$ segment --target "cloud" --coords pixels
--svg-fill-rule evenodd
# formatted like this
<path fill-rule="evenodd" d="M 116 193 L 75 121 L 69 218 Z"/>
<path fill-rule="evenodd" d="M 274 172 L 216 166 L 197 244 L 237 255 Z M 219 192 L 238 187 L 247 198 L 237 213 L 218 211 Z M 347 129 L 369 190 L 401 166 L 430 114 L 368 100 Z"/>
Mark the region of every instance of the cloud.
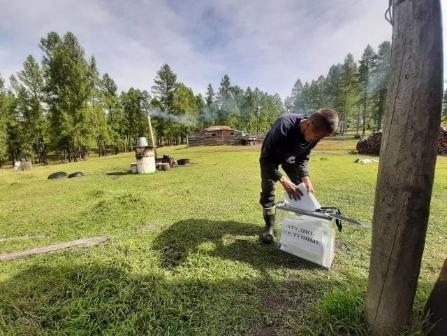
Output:
<path fill-rule="evenodd" d="M 179 79 L 195 91 L 204 93 L 209 81 L 216 88 L 225 73 L 229 74 L 232 83 L 243 87 L 252 86 L 273 93 L 279 93 L 283 98 L 288 95 L 297 78 L 308 81 L 326 73 L 331 64 L 342 62 L 347 53 L 352 52 L 357 60 L 369 42 L 375 49 L 381 41 L 391 39 L 391 26 L 382 18 L 387 6 L 387 1 L 351 0 L 316 1 L 312 0 L 278 0 L 274 1 L 246 0 L 218 0 L 214 1 L 196 0 L 155 0 L 147 1 L 95 0 L 87 1 L 63 0 L 38 0 L 18 1 L 0 0 L 0 71 L 5 78 L 20 69 L 25 58 L 30 53 L 40 59 L 41 55 L 38 45 L 40 39 L 52 30 L 62 34 L 70 30 L 77 35 L 88 56 L 94 54 L 101 73 L 108 72 L 122 90 L 132 87 L 149 90 L 157 71 L 163 63 L 168 63 L 177 74 Z"/>

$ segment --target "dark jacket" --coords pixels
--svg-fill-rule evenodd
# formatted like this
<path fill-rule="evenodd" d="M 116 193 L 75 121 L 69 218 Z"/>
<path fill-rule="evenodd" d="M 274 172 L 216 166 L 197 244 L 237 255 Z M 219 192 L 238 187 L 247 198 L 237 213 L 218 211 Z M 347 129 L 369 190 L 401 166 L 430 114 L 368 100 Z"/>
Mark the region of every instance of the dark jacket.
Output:
<path fill-rule="evenodd" d="M 311 149 L 316 146 L 317 142 L 307 142 L 300 130 L 299 124 L 303 118 L 295 114 L 286 114 L 277 119 L 267 134 L 262 146 L 260 160 L 262 174 L 262 178 L 272 179 L 277 182 L 282 176 L 278 169 L 279 164 L 288 164 L 295 165 L 300 179 L 305 176 L 308 176 L 308 162 Z"/>

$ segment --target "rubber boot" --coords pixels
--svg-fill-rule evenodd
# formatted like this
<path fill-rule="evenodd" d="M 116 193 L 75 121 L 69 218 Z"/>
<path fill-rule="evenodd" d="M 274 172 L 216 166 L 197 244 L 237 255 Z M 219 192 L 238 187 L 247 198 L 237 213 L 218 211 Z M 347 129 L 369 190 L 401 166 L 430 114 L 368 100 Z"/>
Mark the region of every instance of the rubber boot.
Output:
<path fill-rule="evenodd" d="M 274 235 L 275 213 L 275 207 L 270 207 L 272 208 L 263 208 L 263 215 L 265 223 L 265 231 L 261 234 L 261 239 L 263 243 L 268 244 L 272 243 L 274 239 Z"/>

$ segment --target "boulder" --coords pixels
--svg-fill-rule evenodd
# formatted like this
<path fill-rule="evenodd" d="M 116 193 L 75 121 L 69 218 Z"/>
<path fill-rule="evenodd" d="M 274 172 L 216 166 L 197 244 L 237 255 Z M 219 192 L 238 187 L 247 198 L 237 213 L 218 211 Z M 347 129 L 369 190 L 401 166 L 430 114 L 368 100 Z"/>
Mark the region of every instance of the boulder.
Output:
<path fill-rule="evenodd" d="M 48 176 L 48 179 L 56 179 L 65 178 L 67 175 L 68 174 L 62 171 L 60 171 L 58 172 L 53 173 Z"/>
<path fill-rule="evenodd" d="M 83 173 L 78 171 L 79 172 L 75 172 L 68 175 L 68 178 L 71 178 L 84 176 L 84 174 Z"/>

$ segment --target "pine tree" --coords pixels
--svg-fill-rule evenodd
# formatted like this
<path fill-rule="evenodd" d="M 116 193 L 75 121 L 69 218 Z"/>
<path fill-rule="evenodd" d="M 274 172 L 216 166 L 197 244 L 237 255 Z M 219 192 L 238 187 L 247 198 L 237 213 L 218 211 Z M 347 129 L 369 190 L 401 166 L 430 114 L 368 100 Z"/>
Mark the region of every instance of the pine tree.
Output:
<path fill-rule="evenodd" d="M 10 141 L 10 153 L 17 159 L 24 159 L 28 161 L 34 160 L 40 162 L 47 163 L 47 146 L 48 142 L 47 129 L 47 124 L 43 107 L 43 87 L 44 83 L 39 65 L 30 54 L 26 59 L 23 65 L 23 70 L 17 73 L 17 77 L 13 75 L 10 79 L 10 84 L 14 91 L 16 97 L 15 102 L 15 109 L 10 111 L 9 126 L 9 132 L 14 141 Z"/>
<path fill-rule="evenodd" d="M 381 129 L 385 106 L 385 101 L 387 93 L 387 86 L 389 77 L 389 73 L 391 53 L 391 46 L 390 42 L 386 41 L 379 45 L 378 49 L 377 58 L 372 71 L 372 87 L 373 97 L 372 97 L 374 106 L 373 115 L 376 129 Z"/>
<path fill-rule="evenodd" d="M 26 148 L 24 151 L 23 144 L 23 140 L 24 136 L 23 129 L 21 124 L 20 109 L 18 106 L 18 100 L 11 91 L 8 91 L 3 99 L 4 103 L 4 118 L 6 121 L 6 139 L 7 155 L 9 159 L 13 162 L 22 160 L 26 154 Z M 16 91 L 19 85 L 17 79 L 12 75 L 9 80 L 12 87 L 13 87 Z"/>
<path fill-rule="evenodd" d="M 90 122 L 92 110 L 88 107 L 95 89 L 95 83 L 91 65 L 85 58 L 85 54 L 75 35 L 69 32 L 61 39 L 57 33 L 51 31 L 46 38 L 41 39 L 40 46 L 44 53 L 42 65 L 45 79 L 45 88 L 49 113 L 52 142 L 56 150 L 62 150 L 69 161 L 81 158 L 85 159 L 89 147 L 94 146 L 94 133 Z"/>
<path fill-rule="evenodd" d="M 126 141 L 126 146 L 131 150 L 133 149 L 137 141 L 138 137 L 145 136 L 148 134 L 148 128 L 147 115 L 150 104 L 150 98 L 148 92 L 132 88 L 131 87 L 128 91 L 121 94 L 120 99 L 123 108 L 124 116 L 124 133 Z"/>
<path fill-rule="evenodd" d="M 209 107 L 213 104 L 215 98 L 215 94 L 212 86 L 211 83 L 209 83 L 207 88 L 206 101 L 206 106 Z"/>
<path fill-rule="evenodd" d="M 340 109 L 337 111 L 339 115 L 340 120 L 344 121 L 355 114 L 355 104 L 357 100 L 359 92 L 358 79 L 358 68 L 353 56 L 350 52 L 345 58 L 344 62 L 342 66 L 342 71 L 339 86 L 341 94 L 340 97 Z"/>
<path fill-rule="evenodd" d="M 168 113 L 172 113 L 172 109 L 173 99 L 174 92 L 177 86 L 177 77 L 175 73 L 171 69 L 168 64 L 164 64 L 157 73 L 157 74 L 154 80 L 155 84 L 152 88 L 153 95 L 159 102 L 162 110 Z"/>
<path fill-rule="evenodd" d="M 48 134 L 48 126 L 43 107 L 44 99 L 44 81 L 42 72 L 39 65 L 30 54 L 24 62 L 22 71 L 17 74 L 20 81 L 19 87 L 18 97 L 21 97 L 21 102 L 17 104 L 22 107 L 21 112 L 22 124 L 24 139 L 24 143 L 28 148 L 28 154 L 32 156 L 37 156 L 39 162 L 47 163 L 47 149 L 49 141 Z"/>
<path fill-rule="evenodd" d="M 4 80 L 0 75 L 0 166 L 1 168 L 8 158 L 8 134 L 7 130 L 8 124 L 9 113 L 11 102 L 11 98 L 5 89 L 4 84 Z"/>
<path fill-rule="evenodd" d="M 179 143 L 183 143 L 187 136 L 195 126 L 199 111 L 197 103 L 197 99 L 192 90 L 182 83 L 179 83 L 174 93 L 173 106 L 175 113 L 175 117 L 173 127 L 175 127 L 177 131 L 175 135 L 175 139 L 177 140 L 177 144 Z"/>
<path fill-rule="evenodd" d="M 241 114 L 240 129 L 250 132 L 256 131 L 256 116 L 255 112 L 257 107 L 256 104 L 256 97 L 252 89 L 249 86 L 245 91 L 245 92 L 241 106 Z"/>
<path fill-rule="evenodd" d="M 359 72 L 360 94 L 360 99 L 359 101 L 361 109 L 362 124 L 363 126 L 362 132 L 362 136 L 365 136 L 367 125 L 367 121 L 369 113 L 371 98 L 372 73 L 375 66 L 376 55 L 372 47 L 369 44 L 365 49 L 360 61 Z M 356 129 L 358 135 L 360 124 L 360 112 L 358 115 Z"/>
<path fill-rule="evenodd" d="M 225 74 L 220 83 L 219 92 L 219 97 L 221 98 L 225 98 L 229 95 L 231 86 L 229 75 Z"/>
<path fill-rule="evenodd" d="M 239 108 L 237 102 L 231 89 L 231 85 L 229 75 L 225 74 L 221 81 L 218 93 L 217 104 L 218 108 L 217 113 L 217 122 L 220 124 L 225 124 L 233 126 L 238 118 L 240 114 Z"/>
<path fill-rule="evenodd" d="M 107 124 L 109 125 L 110 135 L 110 145 L 113 149 L 115 154 L 126 150 L 126 145 L 124 127 L 124 114 L 117 92 L 117 86 L 113 79 L 105 72 L 100 82 L 100 89 L 102 100 L 106 115 Z"/>
<path fill-rule="evenodd" d="M 305 109 L 303 97 L 302 98 L 303 85 L 300 79 L 298 79 L 293 86 L 290 98 L 290 104 L 289 109 L 290 107 L 289 113 L 294 113 L 303 114 L 305 113 Z"/>
<path fill-rule="evenodd" d="M 87 106 L 89 112 L 88 115 L 90 121 L 92 133 L 99 156 L 104 156 L 108 147 L 111 145 L 112 136 L 111 128 L 107 120 L 107 114 L 108 110 L 104 98 L 104 94 L 102 84 L 96 64 L 96 59 L 91 56 L 89 63 L 89 72 L 91 80 L 94 84 L 94 87 L 90 102 Z"/>
<path fill-rule="evenodd" d="M 344 107 L 344 95 L 341 82 L 343 71 L 343 67 L 341 63 L 336 65 L 332 65 L 329 70 L 325 81 L 325 85 L 323 91 L 323 93 L 326 98 L 325 104 L 323 105 L 329 106 L 339 111 L 343 111 Z"/>

